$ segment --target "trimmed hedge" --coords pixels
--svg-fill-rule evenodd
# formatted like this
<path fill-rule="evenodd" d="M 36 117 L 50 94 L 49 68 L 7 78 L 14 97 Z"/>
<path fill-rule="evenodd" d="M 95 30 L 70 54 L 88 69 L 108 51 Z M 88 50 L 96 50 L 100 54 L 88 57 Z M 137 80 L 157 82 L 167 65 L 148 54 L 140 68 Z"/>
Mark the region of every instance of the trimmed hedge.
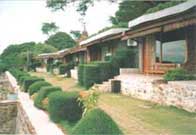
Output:
<path fill-rule="evenodd" d="M 40 90 L 42 87 L 47 86 L 51 86 L 51 84 L 45 81 L 38 81 L 36 82 L 31 85 L 30 86 L 28 91 L 29 95 L 32 95 Z"/>
<path fill-rule="evenodd" d="M 11 69 L 9 70 L 11 74 L 15 77 L 17 81 L 19 81 L 21 77 L 26 76 L 31 76 L 26 72 L 22 71 L 18 69 Z"/>
<path fill-rule="evenodd" d="M 79 85 L 83 86 L 84 84 L 84 80 L 83 82 L 84 78 L 83 80 L 84 76 L 84 64 L 80 64 L 78 67 L 78 79 Z"/>
<path fill-rule="evenodd" d="M 101 83 L 100 76 L 100 72 L 99 67 L 95 64 L 86 64 L 84 65 L 83 80 L 83 84 L 86 89 L 90 88 L 93 84 L 97 83 Z"/>
<path fill-rule="evenodd" d="M 24 92 L 28 92 L 28 90 L 31 84 L 32 84 L 38 81 L 45 81 L 43 80 L 45 79 L 36 77 L 30 76 L 29 77 L 25 77 L 23 83 L 23 88 Z"/>
<path fill-rule="evenodd" d="M 39 108 L 42 109 L 47 109 L 45 108 L 44 107 L 42 103 L 43 100 L 47 97 L 48 97 L 49 94 L 57 91 L 61 91 L 63 90 L 59 87 L 50 86 L 46 86 L 44 87 L 43 87 L 39 90 L 34 102 L 34 105 Z"/>
<path fill-rule="evenodd" d="M 106 114 L 103 110 L 99 109 L 93 109 L 84 116 L 77 124 L 74 128 L 72 134 L 98 134 L 106 134 L 117 135 L 122 134 L 122 132 L 117 125 L 111 118 L 110 116 Z"/>
<path fill-rule="evenodd" d="M 95 83 L 100 83 L 107 80 L 111 78 L 115 75 L 116 75 L 116 70 L 114 69 L 113 68 L 111 63 L 109 62 L 95 61 L 97 62 L 93 62 L 89 64 L 85 64 L 79 65 L 78 72 L 79 84 L 83 86 L 88 89 L 90 87 Z"/>
<path fill-rule="evenodd" d="M 61 92 L 55 92 L 49 95 L 49 102 L 48 109 L 50 117 L 51 120 L 55 122 L 59 122 L 65 120 L 72 123 L 73 122 L 77 122 L 82 116 L 82 108 L 79 104 L 77 100 L 78 94 L 77 92 L 65 92 L 59 91 Z"/>
<path fill-rule="evenodd" d="M 181 68 L 176 68 L 178 69 L 169 70 L 164 76 L 164 80 L 169 81 L 186 80 L 192 80 L 196 79 L 196 77 L 190 74 L 185 70 Z"/>
<path fill-rule="evenodd" d="M 67 64 L 63 64 L 59 65 L 59 73 L 62 74 L 68 73 L 69 75 L 70 70 L 74 68 L 74 64 L 75 63 L 71 62 Z"/>

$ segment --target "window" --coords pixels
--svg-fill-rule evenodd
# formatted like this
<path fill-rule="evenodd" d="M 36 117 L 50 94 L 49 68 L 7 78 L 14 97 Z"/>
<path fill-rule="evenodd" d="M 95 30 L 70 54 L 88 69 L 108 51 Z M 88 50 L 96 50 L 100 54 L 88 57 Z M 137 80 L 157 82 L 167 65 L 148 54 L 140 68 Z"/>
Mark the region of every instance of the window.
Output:
<path fill-rule="evenodd" d="M 169 63 L 179 63 L 181 64 L 185 62 L 186 56 L 186 42 L 183 30 L 177 30 L 179 31 L 169 32 L 165 33 L 161 35 L 162 34 L 157 35 L 156 40 L 156 62 Z M 162 41 L 162 49 L 161 46 L 161 39 Z M 161 56 L 162 54 L 162 58 Z"/>

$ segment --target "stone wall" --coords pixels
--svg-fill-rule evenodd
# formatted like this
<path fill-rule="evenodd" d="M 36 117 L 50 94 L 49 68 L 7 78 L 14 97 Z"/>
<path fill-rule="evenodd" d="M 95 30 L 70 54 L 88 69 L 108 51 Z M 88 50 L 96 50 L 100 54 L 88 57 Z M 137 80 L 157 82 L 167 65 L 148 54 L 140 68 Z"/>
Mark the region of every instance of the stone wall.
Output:
<path fill-rule="evenodd" d="M 36 134 L 34 129 L 31 123 L 26 115 L 25 111 L 24 111 L 19 102 L 15 101 L 14 101 L 5 100 L 0 102 L 0 134 L 29 134 L 34 135 Z"/>
<path fill-rule="evenodd" d="M 165 81 L 157 79 L 154 79 L 150 77 L 134 77 L 134 76 L 128 79 L 121 79 L 121 90 L 122 94 L 127 95 L 141 99 L 152 101 L 160 104 L 176 106 L 176 107 L 184 109 L 191 112 L 196 112 L 196 81 L 175 81 L 166 83 Z"/>
<path fill-rule="evenodd" d="M 15 102 L 9 102 L 1 101 L 0 104 L 0 134 L 15 134 L 16 127 L 17 115 L 17 103 Z"/>
<path fill-rule="evenodd" d="M 16 130 L 16 134 L 27 134 L 34 135 L 36 134 L 35 130 L 30 121 L 28 117 L 25 112 L 20 103 L 18 103 L 17 106 L 18 111 L 17 112 Z"/>

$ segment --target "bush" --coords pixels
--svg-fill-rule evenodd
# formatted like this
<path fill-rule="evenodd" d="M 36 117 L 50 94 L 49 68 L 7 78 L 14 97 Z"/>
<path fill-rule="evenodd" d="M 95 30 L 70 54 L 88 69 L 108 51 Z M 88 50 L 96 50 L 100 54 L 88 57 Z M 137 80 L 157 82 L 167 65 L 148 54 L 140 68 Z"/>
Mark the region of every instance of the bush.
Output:
<path fill-rule="evenodd" d="M 132 68 L 137 66 L 135 65 L 137 65 L 135 60 L 136 54 L 133 49 L 125 48 L 119 48 L 111 58 L 111 60 L 113 67 L 120 68 Z"/>
<path fill-rule="evenodd" d="M 196 79 L 196 77 L 195 77 L 187 72 L 187 71 L 181 68 L 176 68 L 178 69 L 169 70 L 164 76 L 164 80 L 168 81 L 183 80 L 192 80 Z"/>
<path fill-rule="evenodd" d="M 43 80 L 45 79 L 36 77 L 28 76 L 24 78 L 23 84 L 23 88 L 24 92 L 28 92 L 29 86 L 34 83 L 38 81 L 45 81 Z"/>
<path fill-rule="evenodd" d="M 112 66 L 111 62 L 98 61 L 96 62 L 92 62 L 97 65 L 99 69 L 99 77 L 101 81 L 102 82 L 107 80 L 113 77 L 114 76 L 112 70 Z"/>
<path fill-rule="evenodd" d="M 51 84 L 45 81 L 38 81 L 36 82 L 31 85 L 30 86 L 28 91 L 30 96 L 31 95 L 32 95 L 40 90 L 42 87 L 47 86 L 51 86 Z"/>
<path fill-rule="evenodd" d="M 97 83 L 101 83 L 100 76 L 100 72 L 99 67 L 95 64 L 85 64 L 84 66 L 83 79 L 83 83 L 84 87 L 88 89 L 89 88 L 94 84 Z"/>
<path fill-rule="evenodd" d="M 113 70 L 112 64 L 109 62 L 95 61 L 97 62 L 93 62 L 89 64 L 85 64 L 79 65 L 78 72 L 79 84 L 86 87 L 87 88 L 91 87 L 94 83 L 100 83 L 107 80 L 111 78 L 115 75 L 116 75 Z"/>
<path fill-rule="evenodd" d="M 112 134 L 110 135 L 118 134 L 122 134 L 121 130 L 119 128 L 115 122 L 111 119 L 109 115 L 106 114 L 103 110 L 99 109 L 93 109 L 85 115 L 86 116 L 82 118 L 74 128 L 72 134 L 101 134 Z"/>
<path fill-rule="evenodd" d="M 62 89 L 58 87 L 50 86 L 47 86 L 43 87 L 39 90 L 34 102 L 34 105 L 39 108 L 42 109 L 46 109 L 42 104 L 42 102 L 50 93 L 58 91 L 61 91 Z"/>
<path fill-rule="evenodd" d="M 3 63 L 2 64 L 0 60 L 0 74 L 6 71 L 8 68 L 7 64 Z"/>
<path fill-rule="evenodd" d="M 65 120 L 72 123 L 77 121 L 81 118 L 82 114 L 82 107 L 80 107 L 78 102 L 77 100 L 78 94 L 75 92 L 56 92 L 51 94 L 50 94 L 49 98 L 49 102 L 48 109 L 50 115 L 50 119 L 55 122 L 60 122 L 61 120 Z"/>
<path fill-rule="evenodd" d="M 74 64 L 75 63 L 71 62 L 67 64 L 63 64 L 59 65 L 59 73 L 62 74 L 68 73 L 69 75 L 70 70 L 74 68 Z"/>
<path fill-rule="evenodd" d="M 11 69 L 9 70 L 10 72 L 16 79 L 18 82 L 20 79 L 20 77 L 25 76 L 30 76 L 28 73 L 17 69 Z"/>
<path fill-rule="evenodd" d="M 84 80 L 83 82 L 84 78 L 83 80 L 84 76 L 83 77 L 84 73 L 84 64 L 80 64 L 78 67 L 78 79 L 79 85 L 83 86 L 84 84 Z"/>
<path fill-rule="evenodd" d="M 18 81 L 20 85 L 22 85 L 25 79 L 30 77 L 30 75 L 22 75 L 24 76 L 20 76 Z"/>

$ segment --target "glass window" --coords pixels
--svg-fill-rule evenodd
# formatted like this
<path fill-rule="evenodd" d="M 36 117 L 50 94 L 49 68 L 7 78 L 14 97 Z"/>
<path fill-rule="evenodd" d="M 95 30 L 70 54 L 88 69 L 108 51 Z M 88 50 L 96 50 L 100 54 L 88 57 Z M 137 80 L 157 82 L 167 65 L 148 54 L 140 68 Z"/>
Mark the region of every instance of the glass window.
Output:
<path fill-rule="evenodd" d="M 177 41 L 167 42 L 163 43 L 163 62 L 170 63 L 184 63 L 185 61 L 186 44 L 185 40 L 181 40 Z"/>
<path fill-rule="evenodd" d="M 186 56 L 186 42 L 184 32 L 183 30 L 177 30 L 175 31 L 164 33 L 162 35 L 159 33 L 156 37 L 156 62 L 169 63 L 179 63 L 181 64 L 185 62 Z M 161 40 L 162 42 L 162 62 L 161 59 Z"/>

